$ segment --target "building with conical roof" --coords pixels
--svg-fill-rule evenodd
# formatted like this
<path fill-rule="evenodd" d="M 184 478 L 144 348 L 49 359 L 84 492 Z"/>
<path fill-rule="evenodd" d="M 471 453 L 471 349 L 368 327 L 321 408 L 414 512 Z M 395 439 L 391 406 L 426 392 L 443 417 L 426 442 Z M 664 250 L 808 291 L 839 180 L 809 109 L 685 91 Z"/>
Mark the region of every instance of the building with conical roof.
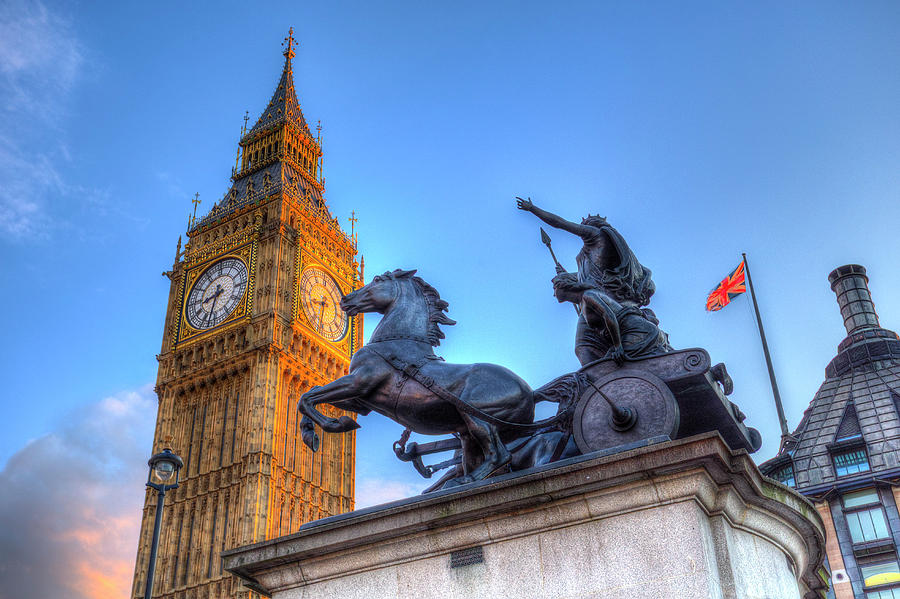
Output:
<path fill-rule="evenodd" d="M 288 38 L 283 71 L 271 99 L 252 128 L 244 132 L 240 140 L 240 157 L 233 173 L 233 183 L 225 197 L 215 204 L 205 217 L 192 225 L 192 230 L 203 227 L 241 209 L 266 194 L 282 190 L 314 209 L 328 211 L 323 197 L 324 181 L 321 176 L 322 154 L 319 135 L 313 136 L 301 109 L 294 83 L 292 61 L 295 54 L 292 33 Z"/>
<path fill-rule="evenodd" d="M 869 290 L 865 267 L 847 264 L 829 274 L 848 336 L 838 345 L 838 353 L 826 367 L 825 378 L 795 431 L 784 442 L 777 456 L 760 466 L 763 473 L 797 490 L 813 502 L 825 522 L 827 535 L 827 557 L 832 576 L 832 589 L 828 595 L 837 599 L 900 599 L 900 566 L 897 559 L 900 542 L 900 382 L 900 339 L 896 333 L 881 327 Z"/>
<path fill-rule="evenodd" d="M 155 599 L 211 599 L 259 597 L 222 569 L 221 551 L 296 532 L 303 523 L 354 509 L 355 434 L 324 435 L 315 454 L 302 443 L 297 402 L 303 392 L 347 374 L 351 356 L 362 341 L 362 317 L 349 317 L 338 307 L 341 296 L 361 286 L 363 272 L 354 234 L 346 235 L 324 203 L 320 139 L 312 135 L 300 107 L 293 81 L 294 40 L 292 33 L 286 40 L 284 67 L 274 93 L 253 128 L 243 131 L 230 189 L 201 219 L 190 221 L 184 252 L 179 243 L 173 268 L 165 273 L 171 280 L 156 389 L 160 401 L 151 455 L 169 447 L 184 459 L 179 488 L 166 492 L 155 577 L 148 576 L 157 499 L 152 489 L 146 495 L 131 598 L 144 597 L 149 586 Z M 349 414 L 329 406 L 325 412 L 335 417 Z"/>

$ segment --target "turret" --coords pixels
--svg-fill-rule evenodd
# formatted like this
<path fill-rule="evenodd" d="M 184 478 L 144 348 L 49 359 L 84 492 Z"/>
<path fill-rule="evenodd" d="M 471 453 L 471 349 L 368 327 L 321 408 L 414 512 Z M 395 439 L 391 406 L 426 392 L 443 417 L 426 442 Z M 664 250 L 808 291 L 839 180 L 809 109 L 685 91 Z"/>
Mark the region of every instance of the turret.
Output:
<path fill-rule="evenodd" d="M 860 265 L 851 264 L 836 268 L 828 276 L 831 288 L 835 292 L 840 309 L 848 335 L 864 329 L 870 329 L 879 328 L 879 322 L 867 283 L 868 279 L 865 268 Z"/>

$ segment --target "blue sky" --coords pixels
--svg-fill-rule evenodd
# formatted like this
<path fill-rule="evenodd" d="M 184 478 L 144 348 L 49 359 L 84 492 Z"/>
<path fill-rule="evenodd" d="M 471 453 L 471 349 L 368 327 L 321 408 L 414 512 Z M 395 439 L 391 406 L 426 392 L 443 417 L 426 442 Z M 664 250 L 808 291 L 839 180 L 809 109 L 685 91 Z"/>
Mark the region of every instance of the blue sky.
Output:
<path fill-rule="evenodd" d="M 216 4 L 28 3 L 12 1 L 0 8 L 0 305 L 6 317 L 0 355 L 6 433 L 0 439 L 0 465 L 8 471 L 13 457 L 91 411 L 102 399 L 143 392 L 154 382 L 169 281 L 159 274 L 170 267 L 196 191 L 204 212 L 226 192 L 245 109 L 255 121 L 278 80 L 282 62 L 280 42 L 292 25 L 301 44 L 295 63 L 295 78 L 306 119 L 323 122 L 326 194 L 333 213 L 344 220 L 355 210 L 368 275 L 398 267 L 415 268 L 447 298 L 454 320 L 439 351 L 451 362 L 500 362 L 536 386 L 575 368 L 573 311 L 551 297 L 552 262 L 540 242 L 537 219 L 514 208 L 516 194 L 572 219 L 600 212 L 623 234 L 642 263 L 653 270 L 658 291 L 651 304 L 677 348 L 704 346 L 716 361 L 725 361 L 735 380 L 734 398 L 766 439 L 756 458 L 768 459 L 777 448 L 778 426 L 748 297 L 714 315 L 704 312 L 704 296 L 748 251 L 790 425 L 796 426 L 845 332 L 825 276 L 839 264 L 860 263 L 868 267 L 873 295 L 884 326 L 900 330 L 900 279 L 897 275 L 900 174 L 900 5 L 892 2 L 620 3 L 600 2 L 316 3 Z M 411 493 L 420 482 L 389 450 L 400 429 L 371 415 L 358 434 L 361 464 L 373 484 Z M 578 240 L 551 230 L 559 260 L 573 269 Z M 136 445 L 150 451 L 151 417 Z"/>

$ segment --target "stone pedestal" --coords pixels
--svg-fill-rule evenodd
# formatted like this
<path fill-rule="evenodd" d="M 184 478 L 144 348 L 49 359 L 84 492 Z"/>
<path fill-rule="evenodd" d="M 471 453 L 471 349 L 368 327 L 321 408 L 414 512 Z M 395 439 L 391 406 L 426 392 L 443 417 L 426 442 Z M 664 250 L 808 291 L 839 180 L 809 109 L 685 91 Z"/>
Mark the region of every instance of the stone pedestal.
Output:
<path fill-rule="evenodd" d="M 349 599 L 512 598 L 756 598 L 779 599 L 824 597 L 827 582 L 822 519 L 811 504 L 790 489 L 762 476 L 746 452 L 731 452 L 716 433 L 670 442 L 664 442 L 606 456 L 592 454 L 515 476 L 503 477 L 458 489 L 413 498 L 313 522 L 295 534 L 223 553 L 226 569 L 242 578 L 247 586 L 274 599 L 340 598 Z"/>

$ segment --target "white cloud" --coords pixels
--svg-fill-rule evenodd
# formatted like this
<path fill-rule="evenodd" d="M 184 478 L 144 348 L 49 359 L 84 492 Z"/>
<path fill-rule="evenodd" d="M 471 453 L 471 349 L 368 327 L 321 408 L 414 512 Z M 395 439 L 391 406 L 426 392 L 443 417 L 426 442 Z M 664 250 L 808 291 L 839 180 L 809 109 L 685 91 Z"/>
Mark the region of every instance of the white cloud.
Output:
<path fill-rule="evenodd" d="M 10 458 L 0 478 L 0 599 L 24 599 L 67 596 L 76 599 L 94 599 L 128 596 L 130 592 L 143 502 L 148 454 L 151 444 L 157 404 L 151 386 L 136 391 L 124 392 L 86 406 L 70 417 L 58 430 L 30 442 Z"/>
<path fill-rule="evenodd" d="M 53 161 L 46 154 L 27 155 L 18 144 L 8 137 L 0 135 L 0 236 L 19 238 L 27 236 L 44 237 L 48 225 L 43 209 L 43 199 L 49 196 L 59 196 L 65 192 L 65 186 Z"/>
<path fill-rule="evenodd" d="M 49 221 L 45 213 L 45 203 L 67 192 L 57 164 L 66 159 L 67 151 L 58 141 L 58 126 L 67 109 L 68 99 L 83 69 L 84 51 L 68 20 L 39 2 L 11 0 L 0 3 L 0 238 L 19 239 L 29 236 L 44 236 Z"/>
<path fill-rule="evenodd" d="M 74 34 L 70 22 L 63 16 L 47 9 L 42 3 L 12 0 L 0 4 L 0 93 L 4 98 L 2 107 L 4 111 L 41 119 L 54 120 L 60 116 L 61 100 L 60 94 L 67 95 L 77 81 L 84 59 L 82 46 Z"/>

